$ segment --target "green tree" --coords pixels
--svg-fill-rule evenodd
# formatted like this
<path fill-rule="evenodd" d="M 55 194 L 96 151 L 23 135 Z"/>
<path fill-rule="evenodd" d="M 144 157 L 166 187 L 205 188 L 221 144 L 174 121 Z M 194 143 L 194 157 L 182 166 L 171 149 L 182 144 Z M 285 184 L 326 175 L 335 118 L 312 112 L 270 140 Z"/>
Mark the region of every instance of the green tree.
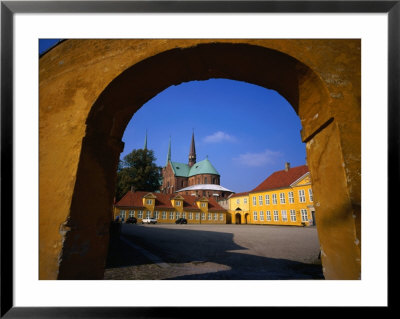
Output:
<path fill-rule="evenodd" d="M 117 201 L 121 199 L 131 188 L 133 186 L 135 190 L 152 192 L 153 191 L 159 190 L 161 175 L 161 167 L 158 167 L 155 163 L 156 159 L 152 150 L 144 149 L 137 149 L 125 156 L 118 166 L 117 174 L 116 197 Z"/>

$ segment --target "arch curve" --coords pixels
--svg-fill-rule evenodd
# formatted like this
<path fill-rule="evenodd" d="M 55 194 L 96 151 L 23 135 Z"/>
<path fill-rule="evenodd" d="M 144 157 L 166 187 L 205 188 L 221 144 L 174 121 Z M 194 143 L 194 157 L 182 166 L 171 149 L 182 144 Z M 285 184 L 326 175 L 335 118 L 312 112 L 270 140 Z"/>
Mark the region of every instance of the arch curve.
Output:
<path fill-rule="evenodd" d="M 360 44 L 359 40 L 89 40 L 66 40 L 40 58 L 40 151 L 40 240 L 39 267 L 41 279 L 99 279 L 103 277 L 108 240 L 108 228 L 111 220 L 116 171 L 119 155 L 123 148 L 122 135 L 131 117 L 144 103 L 169 86 L 193 80 L 206 80 L 212 78 L 224 78 L 243 81 L 276 90 L 289 101 L 301 119 L 302 127 L 301 138 L 306 143 L 307 159 L 314 188 L 317 224 L 320 242 L 324 252 L 322 260 L 326 278 L 339 279 L 355 279 L 360 277 L 360 225 L 361 221 L 360 196 Z M 332 240 L 340 232 L 341 240 Z"/>

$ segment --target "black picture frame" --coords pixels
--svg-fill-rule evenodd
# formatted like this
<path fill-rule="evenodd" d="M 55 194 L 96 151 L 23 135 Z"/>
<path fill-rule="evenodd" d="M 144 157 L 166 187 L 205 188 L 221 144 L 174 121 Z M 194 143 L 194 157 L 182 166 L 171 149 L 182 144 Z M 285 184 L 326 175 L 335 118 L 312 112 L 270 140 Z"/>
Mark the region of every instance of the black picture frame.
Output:
<path fill-rule="evenodd" d="M 194 309 L 190 307 L 156 307 L 152 308 L 136 307 L 14 307 L 13 298 L 13 163 L 13 15 L 17 13 L 118 13 L 125 12 L 148 13 L 201 13 L 243 12 L 250 13 L 262 12 L 269 13 L 388 13 L 388 119 L 388 203 L 389 211 L 393 208 L 396 188 L 399 178 L 399 161 L 400 127 L 397 123 L 400 119 L 399 105 L 400 99 L 400 1 L 285 1 L 277 0 L 275 1 L 1 1 L 1 221 L 1 317 L 10 318 L 155 318 L 163 317 L 172 318 L 204 315 L 225 316 L 227 311 L 225 307 L 212 308 L 208 307 Z M 234 310 L 235 315 L 248 314 L 249 309 L 241 307 Z M 290 310 L 299 314 L 309 310 L 299 307 L 291 307 Z M 388 302 L 390 308 L 390 297 Z"/>

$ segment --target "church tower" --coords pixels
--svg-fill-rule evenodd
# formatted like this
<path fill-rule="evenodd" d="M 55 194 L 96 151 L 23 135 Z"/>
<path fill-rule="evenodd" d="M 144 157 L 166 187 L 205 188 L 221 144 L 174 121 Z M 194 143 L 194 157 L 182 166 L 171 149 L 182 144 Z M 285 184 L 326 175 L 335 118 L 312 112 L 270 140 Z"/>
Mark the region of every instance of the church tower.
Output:
<path fill-rule="evenodd" d="M 192 138 L 190 148 L 189 156 L 189 160 L 188 164 L 190 168 L 191 167 L 196 163 L 196 155 L 195 146 L 194 135 L 194 131 L 192 134 Z"/>

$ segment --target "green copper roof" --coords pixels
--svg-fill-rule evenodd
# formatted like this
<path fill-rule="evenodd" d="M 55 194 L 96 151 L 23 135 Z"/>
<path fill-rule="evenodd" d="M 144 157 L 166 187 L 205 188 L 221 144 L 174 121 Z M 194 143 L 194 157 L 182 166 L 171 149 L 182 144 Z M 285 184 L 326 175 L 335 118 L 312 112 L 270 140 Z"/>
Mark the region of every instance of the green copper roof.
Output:
<path fill-rule="evenodd" d="M 170 162 L 172 167 L 174 171 L 174 175 L 177 176 L 184 177 L 188 177 L 189 175 L 190 168 L 188 164 L 186 164 L 175 162 Z"/>
<path fill-rule="evenodd" d="M 206 157 L 206 159 L 196 163 L 190 168 L 189 177 L 192 176 L 200 174 L 212 174 L 219 175 L 219 174 L 208 159 Z"/>
<path fill-rule="evenodd" d="M 176 176 L 183 177 L 189 177 L 200 174 L 212 174 L 219 175 L 219 174 L 208 159 L 195 163 L 191 168 L 188 164 L 186 164 L 175 162 L 171 162 L 171 165 L 174 171 L 174 175 Z"/>

